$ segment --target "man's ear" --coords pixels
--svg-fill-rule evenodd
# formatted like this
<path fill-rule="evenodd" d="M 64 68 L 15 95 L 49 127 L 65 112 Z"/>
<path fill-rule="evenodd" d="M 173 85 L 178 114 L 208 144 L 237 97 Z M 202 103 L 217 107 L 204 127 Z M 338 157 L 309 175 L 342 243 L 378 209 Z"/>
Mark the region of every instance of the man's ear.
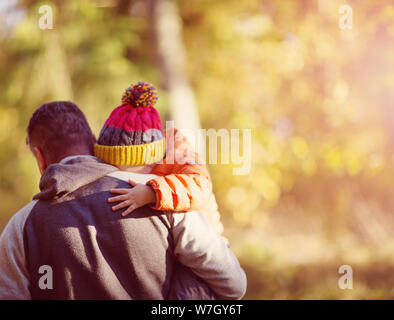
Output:
<path fill-rule="evenodd" d="M 33 147 L 33 152 L 35 156 L 37 162 L 41 175 L 42 175 L 48 166 L 47 161 L 46 161 L 44 156 L 40 149 L 37 147 Z"/>

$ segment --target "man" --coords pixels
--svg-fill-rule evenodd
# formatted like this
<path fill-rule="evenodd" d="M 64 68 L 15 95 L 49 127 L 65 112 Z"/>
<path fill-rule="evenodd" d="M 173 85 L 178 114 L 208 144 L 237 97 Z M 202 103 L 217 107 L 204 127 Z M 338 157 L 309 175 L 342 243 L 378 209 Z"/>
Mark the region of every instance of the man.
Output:
<path fill-rule="evenodd" d="M 13 216 L 0 237 L 0 299 L 167 299 L 177 297 L 171 285 L 176 275 L 178 261 L 190 269 L 203 280 L 200 287 L 190 288 L 190 298 L 210 298 L 204 287 L 206 283 L 218 299 L 237 299 L 243 296 L 246 286 L 246 277 L 237 260 L 221 238 L 198 213 L 176 214 L 169 215 L 161 214 L 146 206 L 138 209 L 126 218 L 113 212 L 107 201 L 109 188 L 128 187 L 127 180 L 129 176 L 139 182 L 148 177 L 130 172 L 127 177 L 115 167 L 111 166 L 92 156 L 95 139 L 83 113 L 72 102 L 53 102 L 40 106 L 29 121 L 27 141 L 35 156 L 42 176 L 40 183 L 41 192 L 34 196 L 34 200 Z M 43 282 L 44 270 L 48 271 Z"/>

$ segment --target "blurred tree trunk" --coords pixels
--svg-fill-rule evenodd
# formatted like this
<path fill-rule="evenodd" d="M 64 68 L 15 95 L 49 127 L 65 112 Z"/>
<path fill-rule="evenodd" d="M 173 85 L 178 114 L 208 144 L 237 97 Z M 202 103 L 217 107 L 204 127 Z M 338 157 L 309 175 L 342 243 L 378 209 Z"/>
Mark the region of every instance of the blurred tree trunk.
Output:
<path fill-rule="evenodd" d="M 170 108 L 170 117 L 175 123 L 175 127 L 179 128 L 187 137 L 194 147 L 196 147 L 194 134 L 201 126 L 195 99 L 194 94 L 190 85 L 185 71 L 186 63 L 186 52 L 182 37 L 182 24 L 176 1 L 172 0 L 149 0 L 149 9 L 152 26 L 152 30 L 158 65 L 162 75 L 162 86 L 167 93 L 169 98 Z M 201 149 L 196 151 L 202 152 Z"/>
<path fill-rule="evenodd" d="M 43 31 L 43 37 L 45 45 L 45 49 L 42 54 L 38 56 L 35 62 L 33 70 L 30 76 L 31 80 L 26 91 L 26 96 L 29 101 L 42 102 L 46 100 L 73 100 L 73 94 L 71 77 L 67 63 L 66 54 L 59 35 L 55 29 L 50 31 Z"/>

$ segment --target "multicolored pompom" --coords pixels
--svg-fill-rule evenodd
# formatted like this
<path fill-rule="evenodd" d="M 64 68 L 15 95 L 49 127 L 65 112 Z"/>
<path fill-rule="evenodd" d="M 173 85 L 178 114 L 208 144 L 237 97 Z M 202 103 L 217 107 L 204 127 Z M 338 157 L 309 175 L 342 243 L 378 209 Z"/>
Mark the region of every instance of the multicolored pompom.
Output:
<path fill-rule="evenodd" d="M 138 83 L 127 88 L 122 97 L 122 105 L 130 105 L 136 107 L 153 107 L 157 100 L 157 92 L 156 88 L 152 85 L 148 83 L 144 82 L 138 82 Z"/>

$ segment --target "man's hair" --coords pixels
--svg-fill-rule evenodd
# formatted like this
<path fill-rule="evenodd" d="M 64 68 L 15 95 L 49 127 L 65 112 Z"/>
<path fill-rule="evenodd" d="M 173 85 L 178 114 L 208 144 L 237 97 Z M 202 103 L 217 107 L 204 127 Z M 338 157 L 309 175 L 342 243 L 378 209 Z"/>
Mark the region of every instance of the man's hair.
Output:
<path fill-rule="evenodd" d="M 74 150 L 85 150 L 93 154 L 93 147 L 92 132 L 84 114 L 74 103 L 66 101 L 56 101 L 41 105 L 33 114 L 30 119 L 27 131 L 28 139 L 28 143 L 32 146 L 37 146 L 44 152 L 51 162 L 56 162 Z"/>

